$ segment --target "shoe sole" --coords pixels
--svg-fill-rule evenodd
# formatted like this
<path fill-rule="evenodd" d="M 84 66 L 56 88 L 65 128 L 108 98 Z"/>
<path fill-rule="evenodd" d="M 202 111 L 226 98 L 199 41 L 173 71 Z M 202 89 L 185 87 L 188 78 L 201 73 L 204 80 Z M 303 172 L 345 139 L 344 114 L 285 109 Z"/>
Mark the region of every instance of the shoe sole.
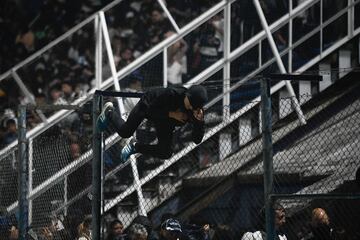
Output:
<path fill-rule="evenodd" d="M 107 109 L 111 108 L 111 109 L 115 108 L 113 107 L 113 103 L 109 102 L 107 102 L 103 107 L 103 108 L 97 119 L 97 122 L 98 128 L 102 130 L 102 131 L 105 129 L 102 129 L 101 124 L 105 124 L 104 123 L 106 120 L 106 113 Z"/>
<path fill-rule="evenodd" d="M 125 138 L 124 144 L 121 150 L 120 154 L 120 158 L 123 163 L 124 163 L 129 160 L 129 159 L 132 154 L 125 160 L 122 159 L 122 153 L 123 149 L 129 145 L 129 143 L 130 145 L 132 141 L 135 141 L 135 138 L 132 136 L 130 137 L 126 139 Z"/>
<path fill-rule="evenodd" d="M 103 107 L 103 108 L 99 116 L 100 119 L 105 119 L 106 117 L 105 115 L 108 108 L 109 108 L 113 109 L 114 107 L 112 102 L 107 102 Z"/>

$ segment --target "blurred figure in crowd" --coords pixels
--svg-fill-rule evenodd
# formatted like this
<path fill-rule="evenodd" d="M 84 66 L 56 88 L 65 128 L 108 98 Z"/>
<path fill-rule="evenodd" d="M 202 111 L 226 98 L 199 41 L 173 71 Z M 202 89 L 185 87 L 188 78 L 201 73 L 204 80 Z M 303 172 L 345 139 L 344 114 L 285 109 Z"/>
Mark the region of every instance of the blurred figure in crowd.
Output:
<path fill-rule="evenodd" d="M 15 119 L 8 119 L 5 124 L 6 126 L 6 130 L 3 139 L 3 144 L 1 145 L 5 146 L 9 144 L 17 139 L 17 124 Z"/>
<path fill-rule="evenodd" d="M 188 46 L 186 42 L 182 39 L 181 39 L 168 48 L 168 68 L 167 72 L 168 82 L 174 85 L 180 85 L 183 83 L 182 76 L 187 73 L 187 62 L 186 53 L 188 49 Z M 166 39 L 167 38 L 175 34 L 174 32 L 170 31 L 165 34 Z"/>
<path fill-rule="evenodd" d="M 287 238 L 283 231 L 283 228 L 286 222 L 286 215 L 284 207 L 280 204 L 276 202 L 273 206 L 273 209 L 275 213 L 275 224 L 276 238 L 279 240 L 287 240 Z M 265 240 L 266 238 L 265 225 L 265 210 L 263 207 L 260 212 L 260 230 L 253 232 L 247 232 L 242 236 L 241 240 Z"/>
<path fill-rule="evenodd" d="M 91 222 L 92 220 L 91 216 L 85 216 L 84 220 L 83 221 L 78 227 L 78 236 L 77 240 L 91 240 Z"/>
<path fill-rule="evenodd" d="M 147 240 L 148 234 L 146 229 L 143 225 L 136 223 L 135 223 L 130 226 L 128 234 L 128 239 L 131 240 Z"/>
<path fill-rule="evenodd" d="M 166 220 L 161 224 L 159 235 L 159 240 L 176 240 L 181 239 L 182 233 L 182 228 L 178 220 L 176 220 L 171 218 Z"/>
<path fill-rule="evenodd" d="M 124 234 L 123 232 L 124 228 L 123 224 L 120 220 L 116 219 L 109 224 L 109 229 L 108 227 L 109 233 L 109 234 L 107 238 L 105 239 L 110 240 L 123 240 L 125 235 Z"/>
<path fill-rule="evenodd" d="M 335 229 L 332 225 L 330 221 L 330 219 L 325 209 L 321 208 L 316 208 L 312 210 L 311 223 L 311 230 L 312 236 L 308 239 L 315 240 L 332 240 L 343 239 L 345 235 L 344 231 L 340 229 Z"/>

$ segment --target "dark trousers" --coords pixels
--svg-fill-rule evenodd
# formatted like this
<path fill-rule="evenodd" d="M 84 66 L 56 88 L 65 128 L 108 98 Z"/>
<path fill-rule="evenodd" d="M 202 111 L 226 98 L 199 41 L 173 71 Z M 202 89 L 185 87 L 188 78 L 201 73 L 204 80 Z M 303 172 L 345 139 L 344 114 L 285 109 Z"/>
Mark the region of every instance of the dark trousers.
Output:
<path fill-rule="evenodd" d="M 170 158 L 173 152 L 172 147 L 172 139 L 174 127 L 168 120 L 152 120 L 155 126 L 158 143 L 153 145 L 137 143 L 135 144 L 135 148 L 136 152 L 147 155 L 164 159 Z M 115 110 L 110 116 L 110 121 L 111 125 L 117 132 L 120 136 L 124 138 L 128 138 L 132 136 L 137 129 L 141 122 L 146 118 L 146 114 L 147 110 L 145 105 L 140 100 L 136 106 L 132 110 L 129 115 L 128 120 L 124 121 Z"/>

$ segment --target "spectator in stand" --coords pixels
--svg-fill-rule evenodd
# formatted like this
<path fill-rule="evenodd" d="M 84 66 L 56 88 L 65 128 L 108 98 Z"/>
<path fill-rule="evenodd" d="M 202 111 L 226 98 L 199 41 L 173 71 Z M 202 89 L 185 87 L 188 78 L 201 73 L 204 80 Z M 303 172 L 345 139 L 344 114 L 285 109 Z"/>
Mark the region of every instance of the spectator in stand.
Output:
<path fill-rule="evenodd" d="M 48 240 L 59 239 L 68 239 L 71 237 L 70 236 L 69 232 L 65 228 L 63 222 L 58 218 L 53 216 L 51 217 L 47 217 L 46 219 L 47 225 L 42 228 L 40 234 L 39 234 L 40 239 Z"/>
<path fill-rule="evenodd" d="M 66 104 L 66 102 L 63 97 L 63 94 L 61 90 L 61 86 L 59 82 L 59 80 L 55 80 L 53 84 L 51 85 L 49 89 L 49 93 L 50 103 L 52 104 L 59 105 Z"/>
<path fill-rule="evenodd" d="M 213 238 L 211 237 L 214 237 L 215 230 L 214 228 L 213 230 L 207 222 L 209 221 L 201 220 L 199 221 L 193 217 L 191 217 L 190 222 L 187 224 L 182 224 L 183 230 L 187 238 L 191 240 L 209 240 Z"/>
<path fill-rule="evenodd" d="M 108 228 L 109 234 L 107 238 L 105 239 L 110 240 L 124 240 L 125 236 L 123 231 L 124 229 L 123 223 L 120 220 L 116 219 L 110 223 Z"/>
<path fill-rule="evenodd" d="M 276 235 L 277 239 L 282 240 L 287 240 L 286 236 L 283 232 L 283 228 L 286 222 L 286 216 L 284 207 L 280 204 L 276 202 L 273 206 L 273 208 L 275 212 L 275 227 Z M 242 236 L 241 240 L 265 240 L 266 238 L 265 225 L 265 209 L 263 208 L 260 212 L 260 216 L 259 221 L 260 219 L 259 226 L 260 230 L 253 232 L 247 232 Z"/>
<path fill-rule="evenodd" d="M 76 142 L 72 142 L 70 145 L 70 154 L 72 159 L 75 160 L 81 156 L 81 149 L 80 145 Z"/>
<path fill-rule="evenodd" d="M 124 42 L 123 44 L 121 37 L 117 35 L 116 34 L 113 38 L 112 43 L 112 47 L 114 56 L 114 60 L 117 70 L 121 69 L 120 68 L 119 63 L 120 65 L 121 57 L 121 53 L 123 46 L 124 48 Z M 110 32 L 110 29 L 109 30 Z"/>
<path fill-rule="evenodd" d="M 212 26 L 215 30 L 215 38 L 219 39 L 220 40 L 220 44 L 218 48 L 218 52 L 220 56 L 223 54 L 223 50 L 224 34 L 224 20 L 223 16 L 219 15 L 215 15 L 210 21 Z"/>
<path fill-rule="evenodd" d="M 219 49 L 221 42 L 219 38 L 217 37 L 215 29 L 213 25 L 212 24 L 212 20 L 209 20 L 202 28 L 200 32 L 200 34 L 197 41 L 194 46 L 194 52 L 199 51 L 200 55 L 200 71 L 203 70 L 211 65 L 216 62 L 219 58 Z"/>
<path fill-rule="evenodd" d="M 182 229 L 180 224 L 179 221 L 171 218 L 166 220 L 161 224 L 159 234 L 159 240 L 175 240 L 182 239 L 183 234 L 182 233 Z"/>
<path fill-rule="evenodd" d="M 17 139 L 17 124 L 15 119 L 8 119 L 6 122 L 6 131 L 3 138 L 3 144 L 1 145 L 5 146 L 9 144 Z"/>
<path fill-rule="evenodd" d="M 73 86 L 69 81 L 65 81 L 61 83 L 61 89 L 63 93 L 63 97 L 66 102 L 70 104 L 71 103 L 76 99 L 76 94 L 73 90 Z"/>
<path fill-rule="evenodd" d="M 158 8 L 154 8 L 151 12 L 151 16 L 148 29 L 150 46 L 154 46 L 162 40 L 164 34 L 173 28 L 170 25 L 168 20 L 164 18 L 162 11 Z"/>
<path fill-rule="evenodd" d="M 10 230 L 9 237 L 8 239 L 11 240 L 18 240 L 19 238 L 19 231 L 16 226 L 12 226 Z"/>
<path fill-rule="evenodd" d="M 29 29 L 25 29 L 21 31 L 20 31 L 16 38 L 15 43 L 18 44 L 22 44 L 24 48 L 25 48 L 28 53 L 33 52 L 35 48 L 35 36 L 33 32 Z"/>
<path fill-rule="evenodd" d="M 344 235 L 344 231 L 339 229 L 335 229 L 332 225 L 330 221 L 330 219 L 325 209 L 321 208 L 316 208 L 312 210 L 311 225 L 311 236 L 307 239 L 316 240 L 327 240 L 344 239 L 345 233 Z"/>
<path fill-rule="evenodd" d="M 146 228 L 148 238 L 147 236 L 147 239 L 150 240 L 155 240 L 157 239 L 157 235 L 156 234 L 153 230 L 153 225 L 149 218 L 147 216 L 139 215 L 133 220 L 132 224 L 140 224 Z"/>
<path fill-rule="evenodd" d="M 19 236 L 19 232 L 17 226 L 17 222 L 15 216 L 9 215 L 5 207 L 0 207 L 0 240 L 17 240 Z"/>
<path fill-rule="evenodd" d="M 147 240 L 148 236 L 147 230 L 146 229 L 143 225 L 136 223 L 135 223 L 131 225 L 128 232 L 128 239 L 131 240 Z"/>
<path fill-rule="evenodd" d="M 92 219 L 91 216 L 85 216 L 83 222 L 79 224 L 78 229 L 78 236 L 77 240 L 91 240 L 91 229 L 90 231 L 91 223 Z"/>
<path fill-rule="evenodd" d="M 121 60 L 119 62 L 118 66 L 119 68 L 117 69 L 120 69 L 126 66 L 134 60 L 133 51 L 129 48 L 127 47 L 122 50 L 121 50 L 120 54 L 120 58 Z"/>
<path fill-rule="evenodd" d="M 174 85 L 182 85 L 183 83 L 182 76 L 187 73 L 187 60 L 186 53 L 188 49 L 188 46 L 186 42 L 182 39 L 181 39 L 168 48 L 168 69 L 167 74 L 168 78 L 168 82 Z M 174 32 L 170 31 L 165 34 L 166 39 L 167 38 L 175 34 Z"/>

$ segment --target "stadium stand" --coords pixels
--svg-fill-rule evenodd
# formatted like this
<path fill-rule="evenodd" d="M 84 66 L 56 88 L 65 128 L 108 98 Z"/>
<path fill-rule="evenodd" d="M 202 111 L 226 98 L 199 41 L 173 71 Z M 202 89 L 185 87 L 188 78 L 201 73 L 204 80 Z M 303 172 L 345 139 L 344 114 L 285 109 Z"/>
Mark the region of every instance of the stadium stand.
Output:
<path fill-rule="evenodd" d="M 251 120 L 250 136 L 245 143 L 241 143 L 238 123 L 223 128 L 196 149 L 142 186 L 148 212 L 154 225 L 161 225 L 160 216 L 169 209 L 181 219 L 189 219 L 191 215 L 203 216 L 219 236 L 226 233 L 240 237 L 242 231 L 253 225 L 252 211 L 259 208 L 262 167 L 260 156 L 262 150 L 259 127 L 259 109 L 254 109 L 246 120 Z M 339 190 L 346 182 L 352 180 L 358 165 L 356 157 L 359 139 L 354 127 L 358 125 L 357 75 L 349 74 L 302 106 L 309 125 L 299 127 L 294 112 L 274 124 L 274 167 L 279 191 L 287 189 L 296 194 L 309 193 L 326 193 Z M 55 222 L 60 226 L 57 235 L 76 237 L 79 226 L 89 227 L 89 219 L 91 195 L 90 188 L 91 180 L 90 155 L 92 128 L 90 111 L 76 111 L 64 121 L 50 128 L 42 137 L 34 141 L 34 159 L 46 157 L 46 161 L 34 162 L 34 189 L 64 170 L 71 173 L 58 176 L 61 183 L 47 190 L 33 202 L 33 208 L 39 210 L 33 214 L 33 230 L 39 234 L 46 236 Z M 91 27 L 74 34 L 61 45 L 21 71 L 21 75 L 33 80 L 27 84 L 34 96 L 37 103 L 68 104 L 85 95 L 94 85 L 94 58 Z M 35 17 L 30 26 L 20 27 L 21 33 L 13 32 L 22 24 L 17 22 L 13 13 L 18 7 L 8 0 L 4 5 L 9 11 L 1 16 L 1 23 L 10 32 L 6 37 L 1 35 L 2 48 L 0 64 L 2 73 L 108 3 L 108 1 L 85 1 L 74 5 L 68 1 L 47 1 L 31 15 Z M 154 46 L 173 34 L 174 30 L 155 0 L 122 1 L 106 15 L 117 71 L 124 68 Z M 117 166 L 115 162 L 121 144 L 114 144 L 104 153 L 106 182 L 104 189 L 105 205 L 111 204 L 104 217 L 106 223 L 120 217 L 126 228 L 139 211 L 135 189 L 127 195 L 123 193 L 134 188 L 131 164 Z M 181 83 L 185 84 L 203 70 L 224 56 L 222 49 L 223 15 L 219 14 L 177 43 L 185 53 L 186 61 L 182 61 Z M 252 38 L 261 28 L 256 12 L 250 1 L 235 1 L 232 5 L 232 29 L 231 48 L 234 49 Z M 28 101 L 14 86 L 14 82 L 3 81 L 1 86 L 1 148 L 16 140 L 15 106 Z M 218 2 L 201 0 L 197 1 L 167 1 L 168 7 L 179 26 L 183 26 Z M 11 206 L 17 198 L 12 187 L 17 181 L 16 163 L 13 156 L 8 155 L 0 160 L 1 174 L 1 194 L 1 201 L 1 206 Z M 232 113 L 251 103 L 259 94 L 259 82 L 254 80 L 232 92 L 230 106 Z M 258 61 L 256 50 L 248 52 L 232 63 L 231 70 L 232 84 L 256 70 Z M 157 71 L 163 60 L 160 55 L 155 61 L 140 68 L 137 77 L 141 79 L 142 89 L 162 85 L 162 71 Z M 298 39 L 313 30 L 318 22 L 315 10 L 320 6 L 316 5 L 293 22 L 297 29 L 294 39 Z M 273 23 L 287 12 L 288 6 L 281 1 L 260 1 L 269 23 Z M 305 202 L 284 202 L 290 221 L 288 237 L 296 235 L 297 218 L 307 206 Z M 321 51 L 307 42 L 303 48 L 294 49 L 293 69 L 300 67 Z M 141 156 L 137 161 L 140 179 L 147 178 L 152 171 L 167 162 Z M 174 149 L 177 153 L 186 148 L 190 137 L 185 129 L 175 133 Z M 206 117 L 208 132 L 221 123 L 221 107 L 217 106 Z M 273 34 L 279 50 L 287 49 L 288 33 L 286 29 L 280 28 Z M 205 85 L 216 97 L 223 87 L 218 84 L 223 75 L 217 74 Z M 329 18 L 345 6 L 344 2 L 336 4 L 334 8 L 329 7 L 333 1 L 323 1 L 326 8 L 325 18 Z M 145 123 L 136 135 L 154 141 L 152 126 Z M 230 149 L 220 154 L 219 138 L 230 133 Z M 28 117 L 28 128 L 34 128 L 42 121 L 36 112 L 31 112 Z M 263 63 L 272 58 L 268 44 L 262 41 Z M 328 47 L 340 37 L 342 28 L 325 41 Z M 168 63 L 179 61 L 178 54 L 169 54 Z M 69 188 L 66 197 L 71 201 L 63 204 L 64 188 Z M 5 218 L 16 227 L 14 214 Z M 355 222 L 348 225 L 347 231 L 356 231 Z M 103 75 L 109 76 L 110 69 L 107 63 Z M 236 191 L 244 195 L 245 199 L 237 200 Z M 240 184 L 255 184 L 254 189 Z M 268 72 L 275 71 L 273 65 L 269 65 Z M 13 46 L 15 54 L 7 56 Z M 129 81 L 123 81 L 124 87 L 129 87 Z M 317 85 L 313 93 L 321 90 Z M 178 47 L 175 43 L 172 50 L 176 51 Z M 117 200 L 122 193 L 125 198 Z M 336 58 L 337 52 L 330 56 Z M 347 165 L 341 163 L 348 159 Z M 336 26 L 343 24 L 342 20 Z M 317 66 L 311 69 L 317 71 Z M 225 222 L 229 225 L 220 225 Z"/>

